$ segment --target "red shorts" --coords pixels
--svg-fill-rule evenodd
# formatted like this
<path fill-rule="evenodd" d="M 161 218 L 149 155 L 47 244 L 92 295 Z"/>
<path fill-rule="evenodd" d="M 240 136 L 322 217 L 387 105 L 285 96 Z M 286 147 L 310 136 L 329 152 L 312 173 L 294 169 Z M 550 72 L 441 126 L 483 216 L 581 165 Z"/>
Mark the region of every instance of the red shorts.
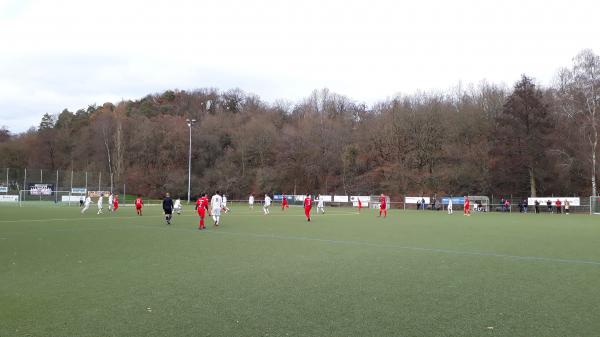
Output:
<path fill-rule="evenodd" d="M 385 208 L 386 210 L 386 204 L 380 204 L 380 209 L 384 210 Z"/>
<path fill-rule="evenodd" d="M 198 208 L 198 213 L 201 218 L 204 218 L 206 214 L 206 209 L 202 208 L 200 208 L 199 210 Z"/>
<path fill-rule="evenodd" d="M 140 204 L 136 204 L 136 209 L 138 210 L 142 209 L 142 205 Z"/>

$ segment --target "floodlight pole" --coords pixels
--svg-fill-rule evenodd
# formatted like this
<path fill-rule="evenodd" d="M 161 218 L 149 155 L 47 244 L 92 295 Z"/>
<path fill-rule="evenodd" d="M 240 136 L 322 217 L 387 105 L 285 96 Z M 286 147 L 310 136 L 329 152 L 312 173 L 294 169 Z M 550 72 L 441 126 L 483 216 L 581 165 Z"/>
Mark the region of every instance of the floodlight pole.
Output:
<path fill-rule="evenodd" d="M 193 124 L 197 121 L 194 119 L 186 119 L 186 122 L 189 129 L 189 143 L 188 164 L 188 189 L 187 200 L 188 204 L 190 203 L 191 193 L 191 161 L 192 141 L 192 134 L 191 132 Z"/>

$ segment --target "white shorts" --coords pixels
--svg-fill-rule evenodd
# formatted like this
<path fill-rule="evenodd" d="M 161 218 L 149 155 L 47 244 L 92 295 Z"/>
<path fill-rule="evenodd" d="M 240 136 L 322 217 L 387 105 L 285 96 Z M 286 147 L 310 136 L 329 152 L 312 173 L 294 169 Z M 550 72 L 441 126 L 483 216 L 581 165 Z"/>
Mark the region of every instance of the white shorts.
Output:
<path fill-rule="evenodd" d="M 212 215 L 215 216 L 220 216 L 221 210 L 221 208 L 213 208 L 212 211 Z"/>

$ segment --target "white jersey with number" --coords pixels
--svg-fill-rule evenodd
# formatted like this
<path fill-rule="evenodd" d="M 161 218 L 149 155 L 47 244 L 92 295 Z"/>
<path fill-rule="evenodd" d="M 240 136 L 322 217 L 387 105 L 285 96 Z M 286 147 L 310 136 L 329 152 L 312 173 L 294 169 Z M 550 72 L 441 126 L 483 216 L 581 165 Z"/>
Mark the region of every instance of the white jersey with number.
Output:
<path fill-rule="evenodd" d="M 225 207 L 227 203 L 227 198 L 228 197 L 224 196 L 222 198 L 222 203 L 223 207 Z"/>
<path fill-rule="evenodd" d="M 103 204 L 103 198 L 104 197 L 100 196 L 97 202 L 97 204 L 98 208 L 102 208 Z"/>
<path fill-rule="evenodd" d="M 272 201 L 270 197 L 269 196 L 265 196 L 264 202 L 264 206 L 267 207 L 271 205 L 271 201 Z"/>
<path fill-rule="evenodd" d="M 254 203 L 254 198 L 255 197 L 251 196 L 249 198 L 249 205 L 253 205 Z"/>
<path fill-rule="evenodd" d="M 318 200 L 318 202 L 317 207 L 321 207 L 320 208 L 324 207 L 324 202 L 322 197 L 321 196 Z"/>
<path fill-rule="evenodd" d="M 211 201 L 211 208 L 214 210 L 219 209 L 219 210 L 221 209 L 223 205 L 223 201 L 221 196 L 217 194 L 216 194 L 212 196 Z"/>
<path fill-rule="evenodd" d="M 176 209 L 180 209 L 181 207 L 181 201 L 178 199 L 176 199 L 174 203 L 174 208 Z"/>
<path fill-rule="evenodd" d="M 88 197 L 90 196 L 86 197 L 85 201 L 85 205 L 88 206 L 90 205 L 92 201 L 90 197 Z"/>
<path fill-rule="evenodd" d="M 108 197 L 108 201 L 109 205 L 112 205 L 113 203 L 114 198 L 113 195 L 111 195 Z"/>

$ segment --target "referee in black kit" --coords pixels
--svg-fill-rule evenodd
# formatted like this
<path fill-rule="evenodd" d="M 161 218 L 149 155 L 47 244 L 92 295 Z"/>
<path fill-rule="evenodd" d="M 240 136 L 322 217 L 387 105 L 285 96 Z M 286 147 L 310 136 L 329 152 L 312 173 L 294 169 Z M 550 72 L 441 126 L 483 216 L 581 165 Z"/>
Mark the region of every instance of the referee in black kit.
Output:
<path fill-rule="evenodd" d="M 173 201 L 171 198 L 169 193 L 166 193 L 166 195 L 163 201 L 162 205 L 165 218 L 167 225 L 170 225 L 171 223 L 173 208 Z"/>

